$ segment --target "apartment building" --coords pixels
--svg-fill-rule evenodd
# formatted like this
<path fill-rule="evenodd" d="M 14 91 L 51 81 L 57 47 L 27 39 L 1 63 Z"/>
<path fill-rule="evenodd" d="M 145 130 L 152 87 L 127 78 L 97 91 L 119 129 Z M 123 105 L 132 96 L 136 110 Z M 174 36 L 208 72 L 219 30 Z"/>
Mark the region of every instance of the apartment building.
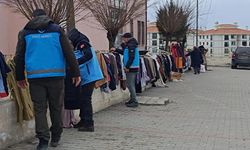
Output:
<path fill-rule="evenodd" d="M 155 22 L 150 22 L 152 23 L 148 23 L 147 30 L 147 49 L 153 53 L 158 53 L 161 51 L 159 50 L 164 50 L 165 48 L 165 41 L 163 39 L 162 35 L 160 34 Z"/>
<path fill-rule="evenodd" d="M 238 47 L 245 47 L 250 46 L 250 30 L 246 29 L 243 29 L 239 28 L 237 24 L 216 24 L 215 28 L 214 29 L 206 30 L 199 30 L 198 43 L 200 45 L 202 45 L 209 50 L 210 51 L 208 51 L 211 56 L 226 56 L 228 55 Z M 196 37 L 195 32 L 191 31 L 187 36 L 187 48 L 192 49 L 196 44 Z"/>

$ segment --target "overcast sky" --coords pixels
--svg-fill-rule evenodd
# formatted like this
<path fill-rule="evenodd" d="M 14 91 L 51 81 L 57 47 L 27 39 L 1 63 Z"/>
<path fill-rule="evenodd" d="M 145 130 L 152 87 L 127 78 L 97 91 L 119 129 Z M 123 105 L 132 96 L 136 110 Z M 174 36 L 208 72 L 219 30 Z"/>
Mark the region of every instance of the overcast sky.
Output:
<path fill-rule="evenodd" d="M 250 0 L 199 0 L 201 14 L 199 18 L 200 22 L 200 24 L 204 29 L 204 27 L 209 28 L 213 28 L 215 24 L 215 22 L 224 23 L 232 23 L 237 22 L 240 27 L 245 28 L 248 26 L 250 30 Z M 148 18 L 150 21 L 154 21 L 156 17 L 155 13 L 156 7 L 157 6 L 151 6 L 149 9 Z M 151 0 L 154 1 L 158 1 L 160 2 L 162 0 Z M 189 1 L 193 2 L 196 0 L 191 0 Z M 184 1 L 186 0 L 182 0 L 180 1 Z M 173 0 L 176 1 L 178 0 Z"/>

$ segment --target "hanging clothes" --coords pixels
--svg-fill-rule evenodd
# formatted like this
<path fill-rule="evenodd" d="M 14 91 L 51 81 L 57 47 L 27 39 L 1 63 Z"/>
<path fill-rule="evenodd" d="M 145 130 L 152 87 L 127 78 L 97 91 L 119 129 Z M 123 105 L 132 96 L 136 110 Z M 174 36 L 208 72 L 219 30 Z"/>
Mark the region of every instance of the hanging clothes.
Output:
<path fill-rule="evenodd" d="M 108 76 L 109 76 L 106 63 L 104 57 L 101 53 L 100 51 L 96 51 L 96 55 L 99 63 L 100 65 L 100 67 L 102 71 L 104 78 L 104 79 L 97 81 L 96 80 L 95 87 L 96 89 L 102 86 L 102 85 L 107 84 L 108 80 Z"/>
<path fill-rule="evenodd" d="M 116 88 L 116 80 L 114 72 L 114 70 L 111 65 L 111 61 L 108 54 L 105 54 L 103 55 L 106 63 L 109 76 L 109 84 L 108 85 L 109 89 L 113 91 L 116 90 L 117 86 Z"/>
<path fill-rule="evenodd" d="M 29 87 L 28 86 L 24 89 L 20 89 L 17 84 L 17 82 L 15 76 L 15 64 L 13 59 L 7 61 L 7 63 L 11 71 L 8 75 L 7 80 L 11 93 L 12 97 L 13 95 L 13 99 L 16 103 L 17 115 L 17 122 L 21 123 L 25 120 L 26 121 L 32 120 L 34 117 L 34 112 L 33 105 L 29 91 Z"/>
<path fill-rule="evenodd" d="M 126 82 L 126 74 L 124 70 L 123 57 L 122 55 L 118 53 L 114 53 L 114 56 L 115 54 L 118 70 L 118 78 L 120 82 L 120 86 L 122 90 L 126 90 L 127 87 Z"/>
<path fill-rule="evenodd" d="M 3 80 L 4 80 L 1 72 L 0 73 L 0 98 L 3 98 L 8 96 L 7 91 L 6 93 L 4 85 Z"/>
<path fill-rule="evenodd" d="M 4 56 L 0 51 L 0 98 L 6 97 L 10 94 L 9 93 L 7 82 L 7 75 L 10 71 L 11 73 L 11 71 L 7 64 L 6 63 Z"/>
<path fill-rule="evenodd" d="M 142 71 L 141 85 L 143 87 L 145 87 L 150 80 L 150 78 L 148 76 L 147 71 L 144 60 L 143 58 L 140 59 L 141 63 L 141 73 Z"/>
<path fill-rule="evenodd" d="M 152 80 L 154 79 L 154 78 L 150 64 L 150 59 L 149 61 L 148 57 L 144 57 L 145 66 L 147 71 L 147 74 L 151 81 Z"/>
<path fill-rule="evenodd" d="M 116 84 L 117 85 L 119 85 L 119 79 L 118 75 L 119 71 L 118 73 L 118 68 L 116 58 L 114 54 L 110 53 L 109 52 L 110 63 L 112 72 L 113 72 Z"/>
<path fill-rule="evenodd" d="M 161 78 L 163 83 L 166 83 L 167 79 L 167 77 L 165 73 L 165 68 L 164 70 L 165 67 L 163 61 L 164 61 L 162 57 L 158 55 L 157 56 L 157 60 L 160 66 L 159 70 Z"/>

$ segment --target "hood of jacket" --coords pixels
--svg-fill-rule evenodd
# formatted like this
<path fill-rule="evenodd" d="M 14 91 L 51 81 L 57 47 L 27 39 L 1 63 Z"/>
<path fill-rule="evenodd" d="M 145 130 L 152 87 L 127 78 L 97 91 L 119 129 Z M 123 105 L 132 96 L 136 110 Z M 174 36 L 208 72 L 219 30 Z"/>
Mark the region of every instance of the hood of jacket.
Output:
<path fill-rule="evenodd" d="M 76 29 L 72 29 L 68 34 L 68 37 L 72 43 L 75 49 L 78 45 L 78 43 L 82 42 L 87 47 L 91 47 L 90 41 L 87 36 L 82 33 Z"/>
<path fill-rule="evenodd" d="M 127 43 L 128 44 L 126 44 L 129 49 L 136 49 L 138 46 L 139 45 L 137 40 L 135 38 L 131 38 Z"/>
<path fill-rule="evenodd" d="M 29 30 L 36 30 L 43 29 L 47 28 L 49 24 L 54 23 L 48 16 L 42 15 L 44 16 L 40 16 L 36 17 L 27 23 L 24 29 Z"/>

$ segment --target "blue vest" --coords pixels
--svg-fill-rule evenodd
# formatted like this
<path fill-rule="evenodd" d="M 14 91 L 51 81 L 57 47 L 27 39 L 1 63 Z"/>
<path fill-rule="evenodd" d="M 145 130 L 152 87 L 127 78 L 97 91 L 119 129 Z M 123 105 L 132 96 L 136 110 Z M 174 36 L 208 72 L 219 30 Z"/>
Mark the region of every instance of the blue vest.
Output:
<path fill-rule="evenodd" d="M 25 35 L 26 44 L 25 63 L 27 74 L 27 78 L 30 79 L 40 78 L 55 77 L 64 77 L 65 75 L 65 63 L 64 56 L 60 41 L 60 34 L 59 30 L 50 30 L 49 32 L 47 31 L 42 32 L 37 31 L 35 32 L 33 31 Z"/>
<path fill-rule="evenodd" d="M 82 78 L 81 85 L 85 85 L 92 82 L 100 80 L 102 80 L 104 77 L 101 69 L 95 52 L 93 48 L 91 48 L 92 56 L 93 56 L 92 59 L 87 62 L 83 64 L 79 65 L 80 68 L 81 80 Z M 83 52 L 81 50 L 77 50 L 76 49 L 75 54 L 76 59 L 78 59 L 82 57 L 84 57 Z"/>
<path fill-rule="evenodd" d="M 135 57 L 133 62 L 131 66 L 129 66 L 131 67 L 126 69 L 128 69 L 139 68 L 140 66 L 140 57 L 138 48 L 136 48 L 135 51 Z M 124 58 L 123 60 L 124 62 L 125 67 L 127 63 L 128 63 L 129 57 L 129 51 L 127 47 L 125 50 L 124 48 Z"/>

